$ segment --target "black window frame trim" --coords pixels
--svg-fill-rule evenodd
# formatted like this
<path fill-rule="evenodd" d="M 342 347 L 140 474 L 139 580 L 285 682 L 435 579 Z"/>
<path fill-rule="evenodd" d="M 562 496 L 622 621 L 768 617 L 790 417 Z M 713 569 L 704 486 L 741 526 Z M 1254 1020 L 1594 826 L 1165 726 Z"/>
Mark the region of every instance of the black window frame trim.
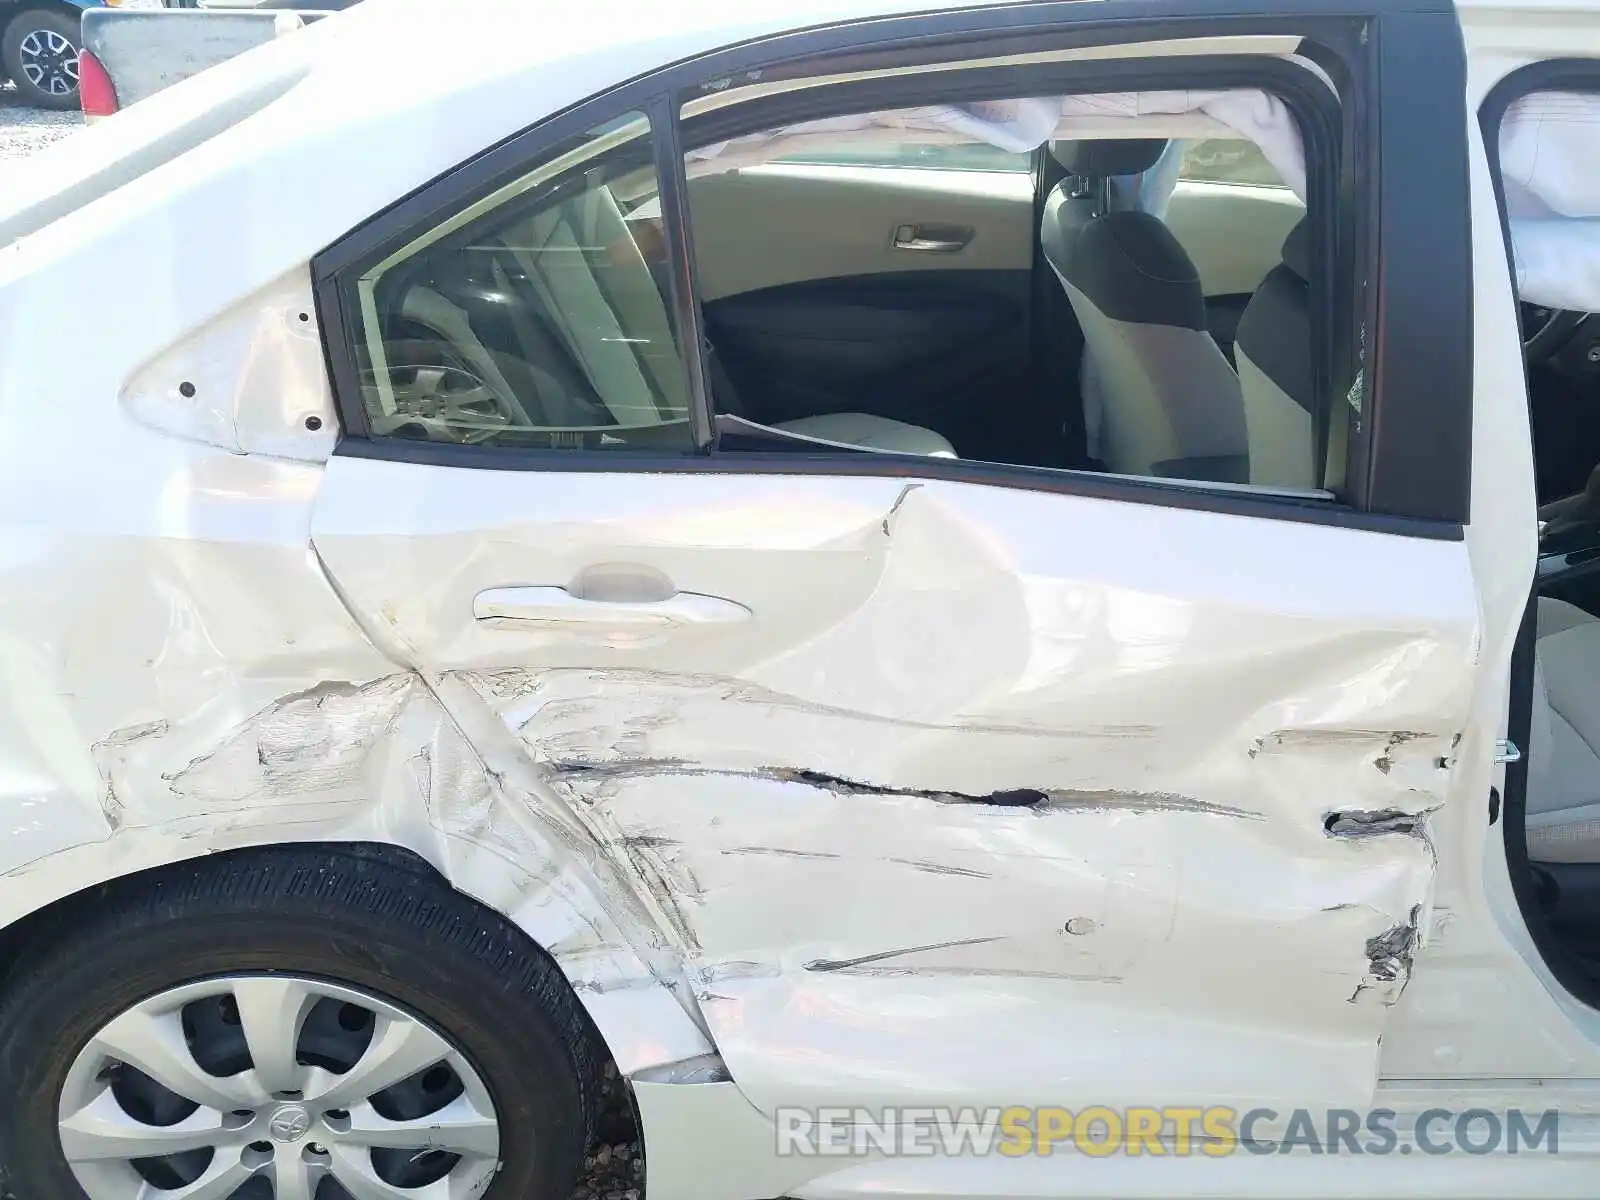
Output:
<path fill-rule="evenodd" d="M 699 452 L 669 455 L 635 451 L 528 451 L 391 439 L 369 440 L 356 372 L 351 319 L 337 285 L 342 275 L 377 249 L 445 217 L 525 173 L 543 150 L 628 110 L 649 113 L 660 166 L 674 165 L 677 189 L 662 174 L 663 212 L 684 207 L 677 101 L 739 71 L 788 69 L 800 76 L 863 69 L 869 55 L 880 65 L 1002 55 L 1008 40 L 1033 51 L 1186 38 L 1280 35 L 1314 38 L 1344 54 L 1365 107 L 1362 53 L 1370 53 L 1369 32 L 1391 20 L 1396 9 L 1450 21 L 1460 42 L 1453 8 L 1422 0 L 1374 15 L 1366 0 L 1108 0 L 1091 7 L 1067 1 L 885 18 L 787 34 L 713 52 L 622 84 L 542 120 L 411 193 L 316 256 L 312 274 L 335 398 L 344 425 L 336 455 L 492 469 L 616 472 L 888 475 L 960 481 L 1366 529 L 1431 539 L 1461 540 L 1466 513 L 1447 504 L 1423 505 L 1423 512 L 1383 511 L 1357 493 L 1350 504 L 1237 492 L 1064 470 L 874 453 L 844 455 L 709 453 L 709 440 L 698 440 Z M 693 263 L 688 221 L 663 221 L 677 284 L 671 299 L 694 397 L 707 393 L 697 304 L 684 273 Z M 1363 491 L 1382 476 L 1381 440 L 1373 437 Z M 1380 412 L 1383 374 L 1368 361 L 1369 401 Z M 709 409 L 702 401 L 696 438 L 709 439 Z M 1182 68 L 1185 56 L 1132 61 Z M 1386 210 L 1375 185 L 1368 187 L 1374 210 Z"/>
<path fill-rule="evenodd" d="M 1364 406 L 1351 447 L 1349 489 L 1353 501 L 1366 510 L 1465 524 L 1470 520 L 1473 406 L 1473 253 L 1465 43 L 1457 15 L 1387 11 L 1374 22 L 1369 47 L 1377 103 L 1365 112 L 1371 180 L 1367 195 L 1375 208 L 1365 226 L 1369 245 L 1358 246 L 1359 261 L 1367 268 Z"/>

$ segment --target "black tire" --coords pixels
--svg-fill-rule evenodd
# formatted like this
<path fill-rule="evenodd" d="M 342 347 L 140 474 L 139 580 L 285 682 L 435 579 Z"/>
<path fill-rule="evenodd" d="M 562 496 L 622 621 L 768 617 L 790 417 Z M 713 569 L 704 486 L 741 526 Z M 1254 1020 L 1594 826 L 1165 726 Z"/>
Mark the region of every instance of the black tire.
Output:
<path fill-rule="evenodd" d="M 0 1162 L 7 1163 L 6 1180 L 19 1198 L 79 1198 L 83 1195 L 61 1151 L 56 1123 L 61 1090 L 75 1057 L 106 1023 L 139 1001 L 186 982 L 220 975 L 273 972 L 309 976 L 363 990 L 424 1018 L 464 1052 L 492 1093 L 501 1130 L 501 1167 L 485 1200 L 567 1200 L 587 1150 L 602 1090 L 597 1037 L 563 976 L 548 957 L 505 921 L 455 892 L 424 867 L 352 850 L 286 847 L 200 859 L 165 871 L 158 877 L 111 884 L 45 928 L 13 971 L 0 1008 L 0 1097 Z"/>
<path fill-rule="evenodd" d="M 81 46 L 82 38 L 79 21 L 64 14 L 42 10 L 27 10 L 11 18 L 0 38 L 0 63 L 6 76 L 15 83 L 19 100 L 25 105 L 58 110 L 71 110 L 80 106 L 75 61 L 73 67 L 73 82 L 70 92 L 59 92 L 30 78 L 24 64 L 24 45 L 32 35 L 54 35 L 69 42 L 74 60 Z"/>

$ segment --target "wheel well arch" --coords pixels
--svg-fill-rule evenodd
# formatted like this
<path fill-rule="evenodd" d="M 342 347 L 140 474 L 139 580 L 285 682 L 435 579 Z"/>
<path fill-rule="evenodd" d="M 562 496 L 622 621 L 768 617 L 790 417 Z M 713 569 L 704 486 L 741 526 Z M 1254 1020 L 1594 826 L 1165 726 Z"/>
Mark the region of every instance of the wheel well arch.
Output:
<path fill-rule="evenodd" d="M 488 920 L 507 927 L 507 935 L 553 961 L 581 1010 L 586 1014 L 603 1070 L 610 1081 L 627 1077 L 631 1072 L 713 1052 L 715 1048 L 704 1031 L 691 1019 L 673 993 L 658 982 L 648 1008 L 636 1007 L 644 994 L 638 991 L 618 993 L 632 1000 L 613 1004 L 619 997 L 580 987 L 559 949 L 547 944 L 510 914 L 467 887 L 458 886 L 440 866 L 420 851 L 399 843 L 372 839 L 313 839 L 304 841 L 268 841 L 184 855 L 119 873 L 95 877 L 0 927 L 0 1003 L 10 993 L 33 948 L 44 939 L 69 936 L 75 917 L 95 906 L 117 903 L 120 897 L 181 873 L 197 859 L 245 859 L 292 849 L 300 853 L 320 853 L 381 863 L 459 894 Z"/>
<path fill-rule="evenodd" d="M 402 877 L 386 880 L 390 902 L 359 906 L 369 918 L 390 912 L 394 893 L 403 893 L 407 903 L 421 902 L 422 911 L 455 911 L 454 926 L 468 930 L 467 943 L 492 947 L 479 960 L 494 970 L 507 963 L 506 978 L 529 979 L 518 963 L 534 956 L 544 960 L 538 989 L 513 988 L 505 994 L 546 1010 L 576 1057 L 575 1076 L 588 1081 L 579 1094 L 587 1114 L 586 1146 L 598 1138 L 642 1143 L 641 1128 L 632 1093 L 611 1052 L 610 1045 L 589 1014 L 581 994 L 546 947 L 508 916 L 450 882 L 444 873 L 421 854 L 403 845 L 382 841 L 307 840 L 263 843 L 180 857 L 85 885 L 17 918 L 0 931 L 0 1008 L 7 1008 L 30 991 L 28 969 L 36 954 L 48 956 L 47 971 L 74 952 L 62 943 L 80 919 L 139 900 L 174 903 L 177 899 L 150 895 L 169 881 L 177 895 L 200 896 L 246 896 L 251 889 L 214 891 L 217 873 L 278 873 L 284 897 L 293 905 L 302 896 L 329 895 L 316 880 L 325 873 L 368 882 L 378 868 Z M 552 1011 L 543 979 L 565 985 L 568 1000 Z M 149 912 L 137 907 L 120 915 L 132 927 L 141 927 Z M 12 1195 L 0 1177 L 0 1196 Z M 263 861 L 269 855 L 285 860 L 275 864 Z M 214 883 L 195 885 L 209 875 Z"/>
<path fill-rule="evenodd" d="M 39 940 L 68 932 L 76 915 L 92 906 L 115 902 L 119 896 L 137 888 L 146 887 L 180 871 L 193 858 L 181 858 L 90 883 L 25 914 L 0 929 L 0 998 L 10 989 L 16 971 Z M 445 887 L 452 887 L 448 879 L 422 855 L 397 844 L 377 842 L 312 842 L 295 844 L 298 849 L 363 858 L 429 876 Z M 244 858 L 274 847 L 266 846 L 245 846 L 192 857 Z M 534 945 L 539 944 L 512 922 L 506 921 L 518 935 Z M 487 906 L 469 895 L 465 898 L 488 912 Z M 497 919 L 505 921 L 503 914 L 495 913 Z"/>

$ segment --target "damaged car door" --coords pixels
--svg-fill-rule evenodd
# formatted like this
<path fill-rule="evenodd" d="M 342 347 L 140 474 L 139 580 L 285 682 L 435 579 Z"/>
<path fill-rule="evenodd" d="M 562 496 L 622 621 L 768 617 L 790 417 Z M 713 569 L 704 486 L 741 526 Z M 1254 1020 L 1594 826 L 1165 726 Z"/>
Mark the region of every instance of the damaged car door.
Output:
<path fill-rule="evenodd" d="M 979 471 L 945 458 L 695 454 L 702 428 L 678 309 L 642 293 L 625 198 L 653 194 L 657 128 L 642 113 L 574 112 L 496 185 L 413 207 L 318 265 L 341 330 L 330 351 L 348 428 L 318 493 L 313 545 L 337 589 L 375 644 L 431 693 L 478 750 L 501 797 L 564 830 L 636 923 L 623 923 L 709 1031 L 734 1080 L 755 1105 L 1104 1104 L 1364 1105 L 1376 1084 L 1378 1043 L 1426 929 L 1435 868 L 1427 814 L 1462 798 L 1452 750 L 1468 719 L 1478 632 L 1476 585 L 1463 541 L 1340 516 L 1299 500 L 1100 480 L 1082 473 Z M 427 786 L 435 807 L 479 803 L 439 774 Z M 650 981 L 578 976 L 579 990 L 626 988 Z M 580 323 L 602 335 L 576 350 L 569 331 Z"/>
<path fill-rule="evenodd" d="M 433 687 L 469 732 L 491 713 L 533 766 L 516 801 L 568 812 L 654 915 L 735 1078 L 759 1105 L 814 1103 L 1122 1101 L 1357 1102 L 1369 1096 L 1384 1019 L 1406 982 L 1434 875 L 1423 815 L 1449 798 L 1451 743 L 1465 716 L 1476 616 L 1461 544 L 929 480 L 492 471 L 339 457 L 331 462 L 315 533 L 318 551 L 364 624 Z M 641 602 L 594 599 L 609 584 L 659 596 Z M 485 597 L 538 594 L 528 616 Z M 645 613 L 683 615 L 651 626 Z"/>

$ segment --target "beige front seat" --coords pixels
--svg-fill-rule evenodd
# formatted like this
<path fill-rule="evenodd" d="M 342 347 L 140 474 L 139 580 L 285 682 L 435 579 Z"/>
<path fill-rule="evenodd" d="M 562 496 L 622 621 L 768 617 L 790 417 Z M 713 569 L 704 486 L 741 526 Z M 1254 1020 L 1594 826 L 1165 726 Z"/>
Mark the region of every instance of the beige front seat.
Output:
<path fill-rule="evenodd" d="M 674 333 L 658 284 L 610 190 L 600 187 L 539 213 L 507 239 L 525 273 L 539 291 L 545 308 L 558 324 L 564 340 L 619 425 L 683 419 L 689 408 Z M 835 412 L 781 423 L 773 427 L 808 437 L 893 452 L 954 457 L 955 451 L 945 438 L 931 430 L 871 414 Z"/>
<path fill-rule="evenodd" d="M 1600 863 L 1600 619 L 1566 602 L 1542 597 L 1538 602 L 1533 717 L 1530 733 L 1526 827 L 1527 850 L 1531 860 L 1547 862 Z"/>

